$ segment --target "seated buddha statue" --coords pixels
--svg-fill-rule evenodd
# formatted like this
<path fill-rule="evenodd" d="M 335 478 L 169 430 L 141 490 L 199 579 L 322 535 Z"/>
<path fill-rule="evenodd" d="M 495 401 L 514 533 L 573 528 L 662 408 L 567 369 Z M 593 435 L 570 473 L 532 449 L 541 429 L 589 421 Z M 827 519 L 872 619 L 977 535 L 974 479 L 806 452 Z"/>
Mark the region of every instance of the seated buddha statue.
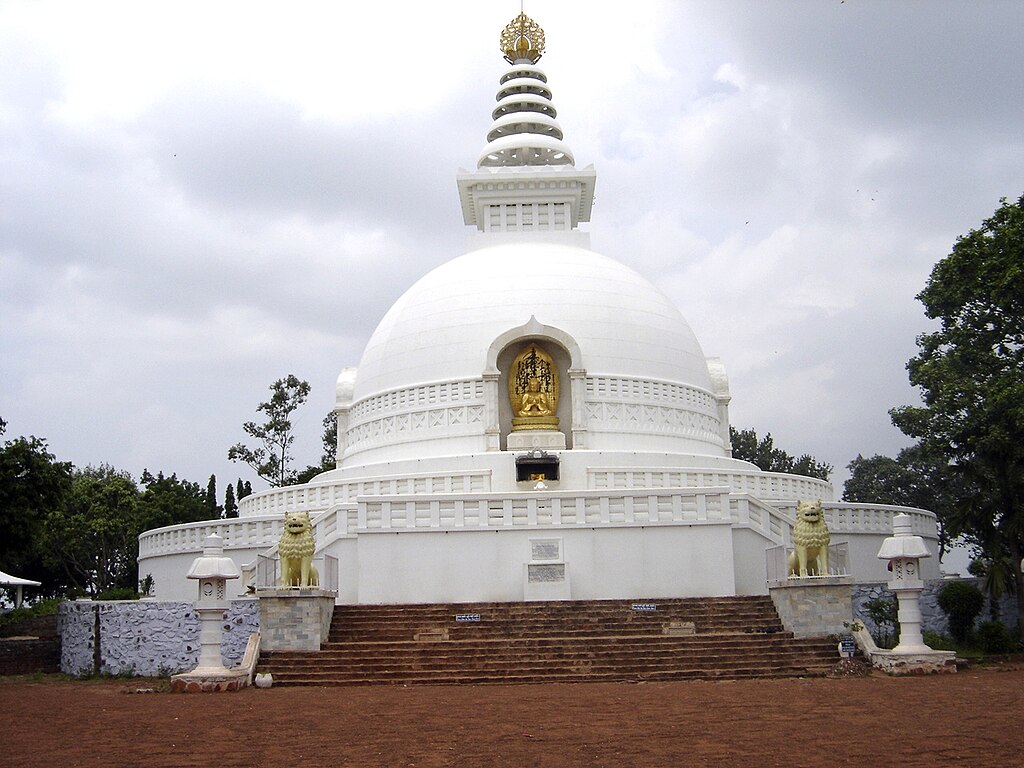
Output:
<path fill-rule="evenodd" d="M 527 389 L 522 395 L 517 415 L 521 417 L 528 417 L 549 416 L 553 413 L 550 407 L 548 394 L 540 390 L 540 381 L 535 377 L 530 377 Z"/>

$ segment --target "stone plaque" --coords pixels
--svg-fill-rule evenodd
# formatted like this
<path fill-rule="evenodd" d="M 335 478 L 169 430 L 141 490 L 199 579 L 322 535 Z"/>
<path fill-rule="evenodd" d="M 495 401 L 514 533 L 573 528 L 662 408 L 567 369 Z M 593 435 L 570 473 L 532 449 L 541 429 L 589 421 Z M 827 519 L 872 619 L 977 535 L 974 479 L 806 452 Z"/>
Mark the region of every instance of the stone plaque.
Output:
<path fill-rule="evenodd" d="M 560 559 L 561 551 L 560 540 L 556 539 L 545 539 L 541 540 L 531 540 L 531 559 L 535 561 L 548 560 L 556 560 Z"/>
<path fill-rule="evenodd" d="M 530 564 L 528 567 L 528 581 L 531 583 L 552 583 L 565 581 L 565 564 Z"/>

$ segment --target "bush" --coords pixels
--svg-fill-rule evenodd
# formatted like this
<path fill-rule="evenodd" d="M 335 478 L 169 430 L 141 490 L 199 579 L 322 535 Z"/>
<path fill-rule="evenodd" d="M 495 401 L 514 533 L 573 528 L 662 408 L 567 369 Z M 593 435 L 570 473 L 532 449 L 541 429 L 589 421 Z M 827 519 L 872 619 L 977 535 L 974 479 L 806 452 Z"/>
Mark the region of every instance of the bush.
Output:
<path fill-rule="evenodd" d="M 123 587 L 113 588 L 97 594 L 95 600 L 139 600 L 139 595 L 134 589 Z"/>
<path fill-rule="evenodd" d="M 47 599 L 34 604 L 30 606 L 13 609 L 0 614 L 0 628 L 14 625 L 35 617 L 56 615 L 58 611 L 58 607 L 61 602 L 61 599 Z"/>
<path fill-rule="evenodd" d="M 963 581 L 953 581 L 946 585 L 939 591 L 937 596 L 939 606 L 947 616 L 950 633 L 958 643 L 966 644 L 972 632 L 974 624 L 984 605 L 985 598 L 980 589 L 971 582 Z"/>
<path fill-rule="evenodd" d="M 880 648 L 891 648 L 895 645 L 896 637 L 896 629 L 898 618 L 898 604 L 896 598 L 879 598 L 865 603 L 865 610 L 869 619 L 875 627 L 875 631 L 872 635 L 875 642 Z"/>
<path fill-rule="evenodd" d="M 989 654 L 996 654 L 1011 653 L 1017 650 L 1017 642 L 1000 621 L 988 621 L 981 624 L 978 629 L 978 640 L 981 650 Z"/>
<path fill-rule="evenodd" d="M 934 650 L 942 650 L 957 651 L 956 646 L 952 639 L 946 635 L 939 633 L 926 630 L 922 632 L 924 643 Z"/>

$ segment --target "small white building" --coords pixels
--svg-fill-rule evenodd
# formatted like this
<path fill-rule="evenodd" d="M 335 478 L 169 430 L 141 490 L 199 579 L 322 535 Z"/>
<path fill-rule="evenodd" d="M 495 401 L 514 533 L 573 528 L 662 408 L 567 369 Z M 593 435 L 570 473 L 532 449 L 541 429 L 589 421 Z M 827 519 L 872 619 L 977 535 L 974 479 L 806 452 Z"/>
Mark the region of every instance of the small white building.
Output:
<path fill-rule="evenodd" d="M 578 168 L 560 129 L 546 76 L 535 64 L 543 51 L 543 32 L 522 14 L 501 35 L 509 69 L 501 76 L 491 130 L 475 171 L 457 174 L 464 222 L 477 230 L 471 249 L 420 279 L 385 314 L 366 346 L 358 368 L 344 368 L 337 381 L 338 466 L 307 484 L 267 490 L 241 500 L 240 517 L 150 530 L 140 537 L 139 574 L 153 576 L 160 599 L 189 599 L 193 591 L 184 575 L 210 532 L 222 536 L 226 553 L 242 568 L 277 542 L 285 510 L 308 510 L 314 521 L 318 554 L 336 557 L 339 603 L 453 602 L 705 596 L 767 594 L 768 549 L 788 543 L 797 500 L 822 499 L 833 543 L 845 544 L 854 581 L 885 581 L 888 574 L 875 556 L 897 513 L 910 514 L 914 532 L 937 549 L 936 517 L 926 510 L 836 502 L 829 482 L 767 472 L 730 456 L 728 378 L 719 359 L 707 357 L 680 311 L 650 281 L 613 259 L 594 252 L 578 224 L 590 221 L 596 177 L 594 167 Z M 934 558 L 924 578 L 940 576 Z"/>

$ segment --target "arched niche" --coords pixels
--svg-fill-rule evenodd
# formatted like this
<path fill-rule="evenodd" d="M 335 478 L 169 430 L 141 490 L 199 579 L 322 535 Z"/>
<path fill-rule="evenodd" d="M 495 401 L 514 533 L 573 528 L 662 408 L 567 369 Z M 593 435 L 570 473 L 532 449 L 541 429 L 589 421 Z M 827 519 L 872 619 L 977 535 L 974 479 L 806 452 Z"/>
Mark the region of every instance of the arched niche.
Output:
<path fill-rule="evenodd" d="M 484 374 L 486 402 L 488 417 L 489 450 L 505 450 L 512 425 L 512 410 L 508 396 L 508 375 L 513 360 L 531 342 L 538 344 L 552 357 L 560 379 L 560 394 L 556 414 L 559 419 L 559 431 L 566 435 L 566 448 L 582 447 L 584 427 L 583 420 L 583 390 L 585 373 L 579 347 L 574 338 L 560 329 L 539 323 L 532 315 L 529 321 L 498 336 L 488 348 Z"/>

